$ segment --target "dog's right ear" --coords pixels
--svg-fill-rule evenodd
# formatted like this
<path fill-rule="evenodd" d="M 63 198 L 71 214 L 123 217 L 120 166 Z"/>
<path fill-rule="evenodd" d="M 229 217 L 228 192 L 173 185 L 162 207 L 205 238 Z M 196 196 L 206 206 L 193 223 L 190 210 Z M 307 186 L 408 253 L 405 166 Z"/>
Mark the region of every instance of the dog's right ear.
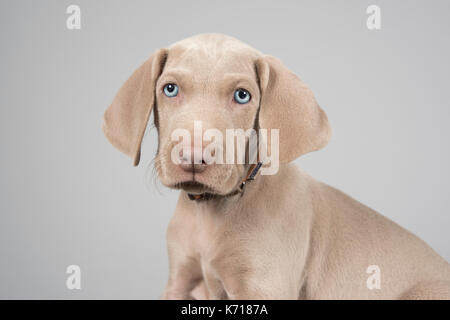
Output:
<path fill-rule="evenodd" d="M 163 69 L 168 53 L 167 49 L 159 49 L 141 66 L 136 70 L 120 89 L 109 108 L 105 111 L 102 128 L 105 135 L 112 145 L 133 159 L 133 162 L 136 167 L 139 163 L 141 150 L 141 144 L 145 131 L 155 100 L 155 84 Z"/>

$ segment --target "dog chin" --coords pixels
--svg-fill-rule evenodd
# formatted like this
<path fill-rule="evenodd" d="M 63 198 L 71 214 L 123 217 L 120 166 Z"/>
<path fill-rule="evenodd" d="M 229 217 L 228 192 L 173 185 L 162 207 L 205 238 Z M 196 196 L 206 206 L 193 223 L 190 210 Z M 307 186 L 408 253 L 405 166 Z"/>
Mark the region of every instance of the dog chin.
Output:
<path fill-rule="evenodd" d="M 185 180 L 187 181 L 178 182 L 170 186 L 171 188 L 175 189 L 179 189 L 183 190 L 188 193 L 192 194 L 213 193 L 217 194 L 219 192 L 213 188 L 195 180 Z"/>

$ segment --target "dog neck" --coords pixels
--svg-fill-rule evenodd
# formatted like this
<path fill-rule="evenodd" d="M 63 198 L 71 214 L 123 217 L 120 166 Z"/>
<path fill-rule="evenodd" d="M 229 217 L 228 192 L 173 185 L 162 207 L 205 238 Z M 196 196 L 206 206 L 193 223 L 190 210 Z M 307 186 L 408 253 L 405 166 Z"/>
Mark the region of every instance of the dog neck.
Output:
<path fill-rule="evenodd" d="M 201 213 L 198 217 L 228 217 L 227 218 L 236 217 L 238 220 L 242 214 L 247 215 L 259 215 L 265 212 L 266 208 L 280 199 L 291 198 L 293 197 L 300 198 L 304 195 L 301 191 L 299 194 L 299 185 L 303 186 L 300 190 L 307 190 L 308 176 L 300 172 L 296 166 L 292 164 L 281 164 L 276 175 L 268 175 L 258 174 L 254 180 L 246 183 L 245 192 L 227 196 L 215 196 L 203 201 L 196 201 L 190 200 L 187 191 L 181 190 L 180 198 L 182 211 L 187 210 L 192 212 Z M 278 208 L 277 210 L 285 211 L 288 209 Z M 304 203 L 310 203 L 306 197 Z M 305 224 L 307 219 L 305 218 Z"/>

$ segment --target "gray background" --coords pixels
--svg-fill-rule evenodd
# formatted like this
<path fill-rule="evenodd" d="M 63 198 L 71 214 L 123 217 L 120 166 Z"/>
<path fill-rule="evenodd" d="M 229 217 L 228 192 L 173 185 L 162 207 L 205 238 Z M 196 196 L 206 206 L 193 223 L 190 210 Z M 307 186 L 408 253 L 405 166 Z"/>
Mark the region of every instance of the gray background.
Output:
<path fill-rule="evenodd" d="M 142 166 L 132 168 L 131 160 L 119 153 L 106 141 L 100 129 L 102 115 L 122 83 L 154 50 L 197 33 L 220 32 L 234 36 L 266 53 L 276 56 L 307 82 L 328 114 L 334 131 L 333 139 L 327 149 L 304 156 L 296 162 L 311 175 L 344 191 L 420 236 L 449 261 L 450 257 L 449 229 L 450 225 L 450 157 L 449 134 L 450 26 L 448 1 L 234 1 L 0 1 L 0 81 L 1 85 L 0 108 L 0 298 L 157 298 L 163 289 L 167 276 L 165 231 L 179 193 L 156 186 L 145 172 L 156 150 L 156 129 L 149 130 L 144 141 Z M 380 5 L 382 12 L 382 31 L 369 31 L 366 27 L 366 7 L 371 4 Z M 71 4 L 80 5 L 82 12 L 82 30 L 71 31 L 66 28 L 66 7 Z M 82 271 L 82 290 L 66 290 L 66 266 L 78 264 Z"/>

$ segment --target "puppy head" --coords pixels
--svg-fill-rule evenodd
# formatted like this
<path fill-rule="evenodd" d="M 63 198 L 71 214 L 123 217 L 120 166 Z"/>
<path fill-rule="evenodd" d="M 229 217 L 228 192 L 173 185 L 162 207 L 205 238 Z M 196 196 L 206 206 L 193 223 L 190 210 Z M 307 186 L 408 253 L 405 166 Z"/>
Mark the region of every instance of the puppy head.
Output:
<path fill-rule="evenodd" d="M 191 193 L 209 192 L 222 195 L 232 192 L 240 183 L 248 171 L 248 161 L 240 161 L 235 157 L 233 162 L 226 161 L 228 151 L 235 155 L 239 143 L 228 144 L 229 132 L 249 132 L 253 129 L 279 130 L 279 144 L 275 148 L 269 132 L 264 143 L 270 153 L 278 152 L 280 162 L 289 162 L 305 153 L 319 149 L 328 143 L 330 132 L 327 117 L 316 102 L 312 93 L 301 80 L 288 70 L 275 58 L 264 55 L 245 44 L 231 37 L 215 34 L 206 34 L 193 37 L 174 44 L 166 49 L 160 49 L 135 71 L 119 91 L 111 106 L 105 112 L 103 130 L 110 142 L 121 151 L 133 158 L 134 166 L 139 163 L 141 141 L 152 109 L 158 133 L 158 151 L 156 157 L 156 164 L 158 175 L 163 184 L 172 188 L 182 188 Z M 205 161 L 208 154 L 214 156 L 215 162 Z M 246 135 L 245 144 L 249 143 L 250 135 Z M 210 148 L 212 142 L 215 147 Z"/>

